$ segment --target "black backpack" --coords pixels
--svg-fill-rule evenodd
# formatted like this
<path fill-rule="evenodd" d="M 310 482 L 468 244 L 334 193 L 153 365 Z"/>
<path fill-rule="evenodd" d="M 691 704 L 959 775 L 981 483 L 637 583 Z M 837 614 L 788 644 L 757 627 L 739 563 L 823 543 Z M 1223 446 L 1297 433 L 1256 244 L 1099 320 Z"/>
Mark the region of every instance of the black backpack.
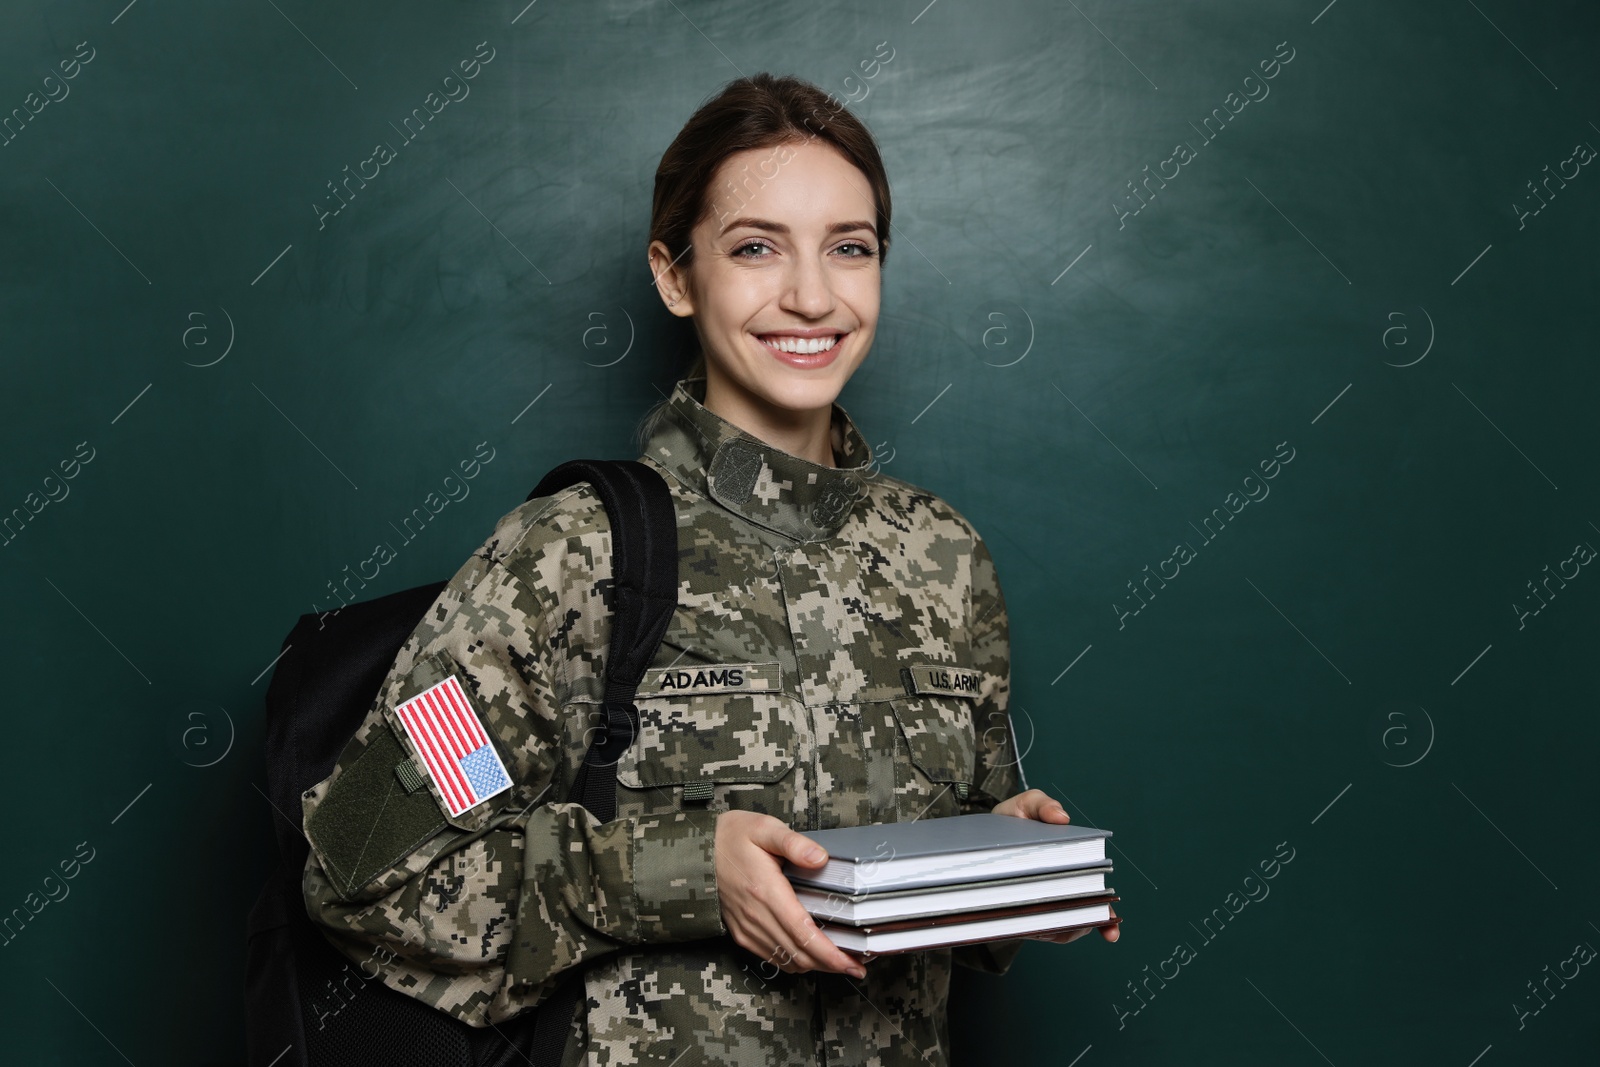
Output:
<path fill-rule="evenodd" d="M 582 984 L 582 968 L 576 968 L 539 1007 L 492 1027 L 476 1028 L 367 976 L 325 940 L 306 912 L 300 881 L 310 847 L 301 829 L 301 794 L 330 774 L 339 755 L 365 718 L 397 654 L 446 583 L 441 581 L 346 606 L 333 616 L 302 615 L 284 642 L 265 701 L 267 797 L 271 805 L 280 866 L 267 881 L 249 916 L 246 973 L 247 1041 L 250 1067 L 423 1067 L 558 1067 Z M 574 460 L 550 470 L 526 499 L 547 496 L 585 480 L 600 494 L 610 520 L 614 611 L 606 667 L 605 726 L 594 739 L 569 796 L 603 822 L 615 817 L 616 764 L 638 733 L 634 693 L 659 646 L 677 602 L 677 525 L 669 489 L 657 471 L 643 462 Z"/>

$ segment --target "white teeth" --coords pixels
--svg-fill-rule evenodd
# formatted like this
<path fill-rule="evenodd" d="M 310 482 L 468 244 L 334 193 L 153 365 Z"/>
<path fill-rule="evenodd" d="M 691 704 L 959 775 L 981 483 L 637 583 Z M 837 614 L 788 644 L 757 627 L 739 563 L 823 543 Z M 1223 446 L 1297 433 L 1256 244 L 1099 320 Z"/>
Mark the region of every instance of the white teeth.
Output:
<path fill-rule="evenodd" d="M 814 354 L 829 350 L 837 343 L 839 334 L 825 337 L 807 339 L 788 337 L 766 337 L 761 339 L 767 344 L 786 352 L 797 354 Z"/>

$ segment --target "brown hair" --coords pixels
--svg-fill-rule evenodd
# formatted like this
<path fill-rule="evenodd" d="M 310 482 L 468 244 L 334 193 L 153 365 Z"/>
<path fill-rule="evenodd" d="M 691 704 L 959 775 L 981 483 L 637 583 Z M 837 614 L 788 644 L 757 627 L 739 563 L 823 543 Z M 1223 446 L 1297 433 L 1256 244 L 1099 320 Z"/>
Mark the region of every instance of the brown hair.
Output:
<path fill-rule="evenodd" d="M 886 263 L 890 236 L 891 198 L 886 172 L 874 136 L 836 97 L 805 80 L 763 72 L 731 81 L 691 116 L 662 156 L 655 175 L 649 241 L 663 241 L 675 261 L 687 266 L 693 259 L 691 232 L 712 210 L 712 178 L 728 156 L 751 149 L 774 148 L 783 144 L 821 139 L 834 147 L 865 176 L 875 198 L 880 268 Z M 659 404 L 644 417 L 639 433 L 641 448 L 654 424 Z M 698 353 L 685 377 L 704 375 L 704 355 Z"/>

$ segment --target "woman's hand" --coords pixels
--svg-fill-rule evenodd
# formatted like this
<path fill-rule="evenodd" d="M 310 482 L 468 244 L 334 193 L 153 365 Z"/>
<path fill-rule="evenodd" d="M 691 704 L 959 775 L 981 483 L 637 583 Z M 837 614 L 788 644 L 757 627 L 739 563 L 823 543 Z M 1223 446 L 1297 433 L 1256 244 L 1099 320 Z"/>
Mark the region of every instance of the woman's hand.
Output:
<path fill-rule="evenodd" d="M 1007 799 L 994 806 L 993 813 L 1034 819 L 1040 821 L 1061 824 L 1070 823 L 1070 818 L 1061 804 L 1039 789 L 1031 789 Z M 1115 942 L 1120 937 L 1120 925 L 1113 924 L 1096 928 L 1086 927 L 1052 934 L 1035 935 L 1033 939 L 1061 943 L 1070 943 L 1093 929 L 1097 929 L 1106 942 Z M 1109 913 L 1115 918 L 1116 912 L 1112 908 Z"/>
<path fill-rule="evenodd" d="M 841 951 L 828 939 L 799 902 L 781 867 L 784 859 L 804 868 L 818 868 L 826 862 L 826 853 L 812 841 L 774 817 L 754 812 L 735 810 L 719 813 L 714 832 L 715 873 L 723 922 L 737 944 L 786 973 L 801 973 L 814 970 L 866 977 L 861 962 Z"/>
<path fill-rule="evenodd" d="M 1043 790 L 1031 789 L 1000 802 L 991 810 L 995 814 L 1005 814 L 1047 822 L 1063 824 L 1070 822 L 1070 817 L 1059 802 L 1048 796 Z"/>

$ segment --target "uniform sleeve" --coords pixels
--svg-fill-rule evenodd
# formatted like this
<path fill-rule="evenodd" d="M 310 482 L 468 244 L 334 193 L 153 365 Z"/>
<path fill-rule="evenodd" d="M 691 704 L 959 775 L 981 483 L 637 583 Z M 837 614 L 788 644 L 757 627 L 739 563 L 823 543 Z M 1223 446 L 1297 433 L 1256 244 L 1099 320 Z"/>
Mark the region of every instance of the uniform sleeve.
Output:
<path fill-rule="evenodd" d="M 570 494 L 531 517 L 522 508 L 503 519 L 495 535 L 457 573 L 403 646 L 367 717 L 328 777 L 303 796 L 304 828 L 312 847 L 302 881 L 308 914 L 341 952 L 392 987 L 478 1027 L 500 1022 L 547 997 L 571 968 L 628 945 L 689 941 L 724 934 L 714 872 L 714 826 L 679 813 L 600 822 L 565 796 L 586 749 L 609 632 L 610 535 L 603 508 L 574 509 Z M 395 708 L 453 675 L 502 759 L 512 787 L 452 818 L 443 795 Z"/>
<path fill-rule="evenodd" d="M 999 802 L 1021 792 L 1016 741 L 1009 723 L 1010 660 L 1008 615 L 994 563 L 985 542 L 974 534 L 972 593 L 969 623 L 972 665 L 984 677 L 983 688 L 974 704 L 974 727 L 977 740 L 977 766 L 975 782 L 961 806 L 962 814 L 990 811 Z M 955 963 L 993 974 L 1005 974 L 1026 940 L 1014 939 L 960 947 L 952 950 Z"/>

